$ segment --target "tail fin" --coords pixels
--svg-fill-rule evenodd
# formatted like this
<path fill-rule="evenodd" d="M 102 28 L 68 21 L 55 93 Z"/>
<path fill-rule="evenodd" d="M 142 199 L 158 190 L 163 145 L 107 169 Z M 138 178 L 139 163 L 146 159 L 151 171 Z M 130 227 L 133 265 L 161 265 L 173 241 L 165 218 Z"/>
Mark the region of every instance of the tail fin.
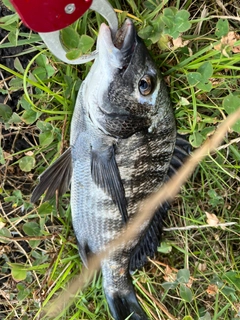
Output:
<path fill-rule="evenodd" d="M 127 319 L 132 320 L 148 320 L 148 319 L 145 313 L 139 304 L 137 299 L 133 287 L 132 289 L 129 293 L 129 290 L 125 295 L 121 292 L 116 292 L 113 294 L 105 293 L 109 308 L 112 315 L 115 320 L 123 320 Z"/>

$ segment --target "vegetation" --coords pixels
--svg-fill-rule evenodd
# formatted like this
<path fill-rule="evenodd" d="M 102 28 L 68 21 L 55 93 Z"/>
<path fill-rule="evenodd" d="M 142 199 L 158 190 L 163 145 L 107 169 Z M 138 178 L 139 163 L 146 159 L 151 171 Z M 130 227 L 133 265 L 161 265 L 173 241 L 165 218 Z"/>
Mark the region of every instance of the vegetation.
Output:
<path fill-rule="evenodd" d="M 41 311 L 51 298 L 56 296 L 82 268 L 72 228 L 68 194 L 59 199 L 32 205 L 29 200 L 38 175 L 68 147 L 71 116 L 79 87 L 90 69 L 92 62 L 77 67 L 64 64 L 56 59 L 43 45 L 38 35 L 21 26 L 18 16 L 14 13 L 9 16 L 0 18 L 0 27 L 8 33 L 0 42 L 0 50 L 11 50 L 16 47 L 25 46 L 11 58 L 15 63 L 11 69 L 4 63 L 0 64 L 0 94 L 4 96 L 4 102 L 0 104 L 0 126 L 1 130 L 0 165 L 1 186 L 0 201 L 0 319 L 42 319 Z M 225 136 L 222 145 L 202 162 L 174 201 L 166 226 L 163 239 L 155 259 L 143 269 L 134 273 L 134 281 L 139 298 L 150 319 L 196 319 L 207 320 L 228 319 L 235 320 L 240 319 L 240 202 L 239 198 L 240 186 L 240 120 Z M 201 0 L 196 1 L 166 0 L 127 0 L 123 1 L 111 0 L 112 5 L 116 10 L 120 23 L 130 15 L 165 77 L 173 103 L 179 133 L 188 134 L 193 148 L 197 148 L 214 133 L 219 124 L 231 113 L 240 106 L 240 46 L 238 1 L 229 1 L 227 5 L 222 1 Z M 55 319 L 111 319 L 101 286 L 101 275 L 96 275 L 93 281 L 83 292 L 79 292 L 76 301 Z M 70 58 L 93 49 L 99 27 L 104 18 L 93 12 L 87 12 L 82 18 L 62 33 L 62 40 L 68 49 Z M 226 226 L 215 227 L 220 222 Z M 7 0 L 3 4 L 10 6 Z"/>

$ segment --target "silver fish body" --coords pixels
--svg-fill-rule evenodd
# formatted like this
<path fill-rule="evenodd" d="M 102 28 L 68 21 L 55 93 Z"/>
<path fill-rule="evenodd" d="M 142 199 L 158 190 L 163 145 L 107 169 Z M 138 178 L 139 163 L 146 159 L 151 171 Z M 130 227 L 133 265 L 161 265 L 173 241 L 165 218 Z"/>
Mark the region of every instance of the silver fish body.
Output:
<path fill-rule="evenodd" d="M 121 31 L 126 34 L 119 50 L 112 42 L 110 30 L 106 25 L 102 25 L 100 31 L 98 39 L 98 47 L 99 55 L 86 79 L 83 83 L 78 96 L 71 127 L 71 144 L 73 167 L 71 191 L 71 205 L 73 225 L 78 242 L 80 254 L 86 265 L 88 253 L 97 253 L 104 248 L 107 243 L 118 236 L 126 222 L 134 216 L 146 197 L 160 187 L 164 180 L 169 167 L 175 145 L 176 135 L 175 123 L 172 106 L 164 82 L 143 43 L 137 36 L 132 22 L 127 19 Z M 111 258 L 102 261 L 103 286 L 114 319 L 123 319 L 133 312 L 131 319 L 147 319 L 144 313 L 138 304 L 134 293 L 129 274 L 131 256 L 136 246 L 141 246 L 141 239 L 147 231 L 150 221 L 146 221 L 138 237 L 124 248 L 117 248 Z"/>
<path fill-rule="evenodd" d="M 31 201 L 35 202 L 47 188 L 45 200 L 51 198 L 57 189 L 60 195 L 66 191 L 71 179 L 71 200 L 72 220 L 80 255 L 85 265 L 88 265 L 88 255 L 103 250 L 107 243 L 119 236 L 123 228 L 136 214 L 147 196 L 158 189 L 182 164 L 189 152 L 189 144 L 176 134 L 175 119 L 166 86 L 156 66 L 143 43 L 137 35 L 133 23 L 127 19 L 113 42 L 109 28 L 104 23 L 100 29 L 97 45 L 98 55 L 87 77 L 82 84 L 77 99 L 71 125 L 71 147 L 50 167 L 40 177 L 40 182 L 33 192 Z M 129 316 L 131 320 L 147 319 L 146 315 L 138 303 L 131 280 L 129 271 L 141 267 L 147 260 L 147 256 L 153 257 L 161 238 L 162 222 L 170 205 L 166 203 L 157 209 L 152 220 L 146 220 L 137 237 L 123 246 L 115 248 L 110 257 L 105 259 L 101 263 L 103 278 L 103 286 L 113 319 L 122 320 Z"/>

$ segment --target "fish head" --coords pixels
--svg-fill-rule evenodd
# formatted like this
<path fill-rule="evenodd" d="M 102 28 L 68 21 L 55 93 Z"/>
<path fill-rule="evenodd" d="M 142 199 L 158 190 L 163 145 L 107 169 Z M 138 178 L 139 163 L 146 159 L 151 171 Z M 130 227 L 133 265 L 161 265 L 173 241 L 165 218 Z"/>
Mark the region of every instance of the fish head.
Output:
<path fill-rule="evenodd" d="M 133 23 L 130 19 L 126 19 L 123 25 L 118 31 L 113 40 L 109 27 L 105 24 L 101 25 L 97 43 L 98 56 L 93 65 L 86 82 L 86 92 L 84 96 L 87 98 L 87 105 L 88 113 L 93 123 L 106 134 L 118 137 L 125 138 L 138 131 L 144 130 L 152 126 L 154 117 L 161 112 L 161 104 L 163 105 L 166 97 L 161 93 L 161 89 L 164 84 L 161 76 L 144 43 L 138 36 Z M 165 107 L 164 112 L 167 112 Z"/>

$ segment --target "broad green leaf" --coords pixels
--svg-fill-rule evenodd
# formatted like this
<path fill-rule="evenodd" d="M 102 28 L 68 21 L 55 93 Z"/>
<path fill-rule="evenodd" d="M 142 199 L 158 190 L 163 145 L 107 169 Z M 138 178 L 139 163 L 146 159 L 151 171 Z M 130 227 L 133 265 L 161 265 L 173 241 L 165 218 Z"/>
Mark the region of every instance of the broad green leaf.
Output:
<path fill-rule="evenodd" d="M 210 313 L 208 312 L 206 312 L 204 316 L 200 317 L 199 320 L 211 320 L 212 319 Z"/>
<path fill-rule="evenodd" d="M 144 7 L 150 10 L 150 11 L 154 11 L 157 6 L 157 3 L 155 3 L 152 1 L 145 1 L 144 3 Z"/>
<path fill-rule="evenodd" d="M 0 122 L 8 122 L 8 121 L 10 118 L 12 114 L 12 110 L 8 105 L 0 103 Z"/>
<path fill-rule="evenodd" d="M 180 296 L 181 298 L 187 302 L 191 302 L 193 297 L 192 294 L 191 288 L 190 290 L 186 285 L 181 283 L 180 286 L 179 290 Z"/>
<path fill-rule="evenodd" d="M 171 252 L 172 250 L 172 246 L 166 242 L 161 242 L 161 244 L 157 249 L 158 252 L 164 253 L 166 254 Z"/>
<path fill-rule="evenodd" d="M 8 92 L 8 90 L 0 88 L 0 93 L 6 95 Z M 1 47 L 0 46 L 0 48 L 1 48 Z"/>
<path fill-rule="evenodd" d="M 30 101 L 27 101 L 23 96 L 20 100 L 20 103 L 23 108 L 23 109 L 27 110 L 31 110 L 32 106 L 29 102 Z"/>
<path fill-rule="evenodd" d="M 23 74 L 24 73 L 24 69 L 18 57 L 17 56 L 14 60 L 14 66 L 16 70 Z"/>
<path fill-rule="evenodd" d="M 139 37 L 143 38 L 141 39 L 146 39 L 150 38 L 151 34 L 152 36 L 153 31 L 154 31 L 152 26 L 149 25 L 139 31 L 138 33 Z"/>
<path fill-rule="evenodd" d="M 11 232 L 5 227 L 4 227 L 0 229 L 0 242 L 4 243 L 8 243 L 8 240 L 6 239 L 1 238 L 1 236 L 8 238 L 12 238 Z"/>
<path fill-rule="evenodd" d="M 39 128 L 42 132 L 47 131 L 49 131 L 53 129 L 53 127 L 51 123 L 39 120 L 38 120 L 36 124 L 37 128 Z"/>
<path fill-rule="evenodd" d="M 11 23 L 6 23 L 2 24 L 0 21 L 1 29 L 4 29 L 10 32 L 16 32 L 17 27 L 18 29 L 18 25 L 17 21 L 15 21 Z M 5 47 L 9 48 L 10 47 L 15 47 L 15 45 L 11 44 L 13 43 L 7 42 Z M 1 45 L 2 47 L 4 46 L 2 45 Z M 6 17 L 8 17 L 7 15 Z"/>
<path fill-rule="evenodd" d="M 223 276 L 223 279 L 227 281 L 229 284 L 233 284 L 240 292 L 240 272 L 232 271 L 228 271 L 230 272 L 226 272 Z"/>
<path fill-rule="evenodd" d="M 18 284 L 17 285 L 18 292 L 17 299 L 20 301 L 25 300 L 28 295 L 30 294 L 30 290 L 27 288 L 21 283 L 20 283 Z"/>
<path fill-rule="evenodd" d="M 202 75 L 198 72 L 191 72 L 187 74 L 187 79 L 191 87 L 192 86 L 196 86 L 198 83 L 202 81 Z"/>
<path fill-rule="evenodd" d="M 35 61 L 36 61 L 37 65 L 40 67 L 41 67 L 45 68 L 47 64 L 47 59 L 45 55 L 43 54 L 42 54 L 38 56 Z"/>
<path fill-rule="evenodd" d="M 213 72 L 211 64 L 208 62 L 206 62 L 197 70 L 201 72 L 191 72 L 187 74 L 187 78 L 190 85 L 192 86 L 196 86 L 198 89 L 209 92 L 212 88 L 212 86 L 211 82 L 208 81 L 209 77 L 211 76 Z M 204 68 L 207 67 L 206 69 Z"/>
<path fill-rule="evenodd" d="M 47 79 L 47 73 L 45 68 L 43 67 L 36 67 L 32 72 L 32 73 L 34 76 L 35 78 L 36 76 L 36 80 L 41 79 L 39 80 L 43 80 Z"/>
<path fill-rule="evenodd" d="M 6 161 L 5 160 L 3 150 L 1 146 L 0 149 L 0 164 L 5 164 Z"/>
<path fill-rule="evenodd" d="M 207 194 L 208 194 L 210 198 L 209 203 L 211 205 L 214 207 L 218 206 L 219 205 L 223 205 L 224 203 L 224 201 L 221 195 L 220 197 L 216 192 L 215 190 L 211 189 L 209 190 L 208 190 Z"/>
<path fill-rule="evenodd" d="M 198 89 L 208 92 L 210 92 L 212 88 L 212 84 L 213 83 L 209 82 L 204 83 L 206 82 L 200 82 L 196 85 Z"/>
<path fill-rule="evenodd" d="M 34 168 L 35 164 L 35 158 L 32 156 L 26 156 L 22 157 L 19 161 L 19 166 L 22 171 L 27 172 L 31 171 Z"/>
<path fill-rule="evenodd" d="M 220 38 L 227 35 L 229 31 L 229 24 L 227 20 L 228 19 L 219 19 L 216 25 L 216 29 L 215 34 Z"/>
<path fill-rule="evenodd" d="M 215 284 L 218 288 L 222 288 L 224 284 L 222 280 L 216 275 L 214 275 L 212 281 L 211 279 L 211 284 Z"/>
<path fill-rule="evenodd" d="M 41 146 L 46 146 L 50 144 L 54 139 L 54 136 L 52 131 L 48 130 L 44 132 L 39 135 L 39 141 Z"/>
<path fill-rule="evenodd" d="M 18 21 L 18 15 L 16 14 L 11 14 L 13 15 L 9 15 L 1 17 L 0 20 L 1 28 L 4 28 L 5 26 L 13 24 L 13 23 Z"/>
<path fill-rule="evenodd" d="M 55 70 L 50 64 L 47 64 L 45 67 L 47 74 L 49 78 L 53 76 L 56 71 Z"/>
<path fill-rule="evenodd" d="M 33 249 L 38 247 L 41 242 L 41 240 L 29 240 L 29 245 L 32 247 L 30 248 L 34 248 Z"/>
<path fill-rule="evenodd" d="M 80 57 L 80 55 L 81 57 L 83 53 L 81 48 L 76 48 L 78 49 L 73 49 L 66 53 L 66 57 L 70 60 L 74 60 Z"/>
<path fill-rule="evenodd" d="M 189 269 L 180 269 L 177 274 L 177 281 L 180 283 L 188 283 L 190 278 L 190 273 Z"/>
<path fill-rule="evenodd" d="M 77 48 L 79 47 L 80 37 L 78 33 L 73 29 L 74 28 L 70 26 L 65 28 L 61 31 L 61 39 L 64 46 L 68 49 L 72 49 Z"/>
<path fill-rule="evenodd" d="M 22 192 L 19 190 L 14 190 L 13 193 L 14 196 L 19 199 L 22 199 Z"/>
<path fill-rule="evenodd" d="M 240 108 L 240 98 L 236 96 L 229 94 L 231 95 L 226 96 L 223 100 L 223 106 L 228 115 L 229 114 L 233 113 L 235 111 Z M 240 120 L 239 120 L 234 124 L 235 125 L 231 128 L 235 131 L 239 133 L 240 133 Z"/>
<path fill-rule="evenodd" d="M 38 209 L 38 213 L 39 215 L 43 215 L 44 216 L 52 213 L 53 211 L 53 207 L 54 209 L 53 205 L 48 202 L 44 202 Z"/>
<path fill-rule="evenodd" d="M 16 29 L 17 30 L 10 31 L 8 35 L 8 39 L 11 44 L 15 46 L 17 46 L 18 38 L 18 30 Z"/>
<path fill-rule="evenodd" d="M 21 267 L 17 265 L 15 266 L 14 267 L 12 263 L 11 265 L 12 269 L 11 270 L 11 274 L 14 280 L 17 282 L 25 280 L 27 276 L 27 271 L 23 269 L 21 269 Z"/>
<path fill-rule="evenodd" d="M 35 112 L 35 111 L 31 109 L 29 110 L 24 111 L 23 115 L 22 116 L 23 121 L 27 124 L 31 124 L 35 122 L 39 117 L 42 114 L 39 112 Z"/>
<path fill-rule="evenodd" d="M 170 36 L 174 39 L 178 38 L 179 36 L 179 32 L 176 28 L 175 25 L 171 28 L 166 28 L 164 29 L 164 33 L 169 35 Z"/>
<path fill-rule="evenodd" d="M 201 131 L 201 135 L 206 138 L 209 134 L 213 133 L 216 129 L 214 126 L 208 126 L 210 127 L 206 127 L 202 130 Z M 203 120 L 205 123 L 204 119 Z M 211 121 L 210 123 L 212 123 Z M 211 120 L 212 122 L 212 119 Z M 207 121 L 206 122 L 207 124 Z"/>
<path fill-rule="evenodd" d="M 198 68 L 197 72 L 201 74 L 204 81 L 208 81 L 210 77 L 211 78 L 213 74 L 213 69 L 212 65 L 209 61 L 205 61 L 207 62 L 202 63 L 200 67 Z"/>
<path fill-rule="evenodd" d="M 163 11 L 163 15 L 162 19 L 163 21 L 167 26 L 168 27 L 172 27 L 174 23 L 175 18 L 175 14 L 173 10 L 171 9 L 173 8 L 165 8 Z"/>
<path fill-rule="evenodd" d="M 228 286 L 224 286 L 221 290 L 221 291 L 224 295 L 229 296 L 235 293 L 236 291 L 236 289 Z"/>
<path fill-rule="evenodd" d="M 12 193 L 12 195 L 4 198 L 4 201 L 7 202 L 13 202 L 12 207 L 16 207 L 19 206 L 23 204 L 22 194 L 20 190 L 14 190 Z"/>
<path fill-rule="evenodd" d="M 23 228 L 22 226 L 24 232 L 29 236 L 37 236 L 41 235 L 41 232 L 39 224 L 35 222 L 26 222 L 23 226 Z"/>
<path fill-rule="evenodd" d="M 9 81 L 9 85 L 11 88 L 11 90 L 18 90 L 23 88 L 23 80 L 19 78 L 13 77 L 15 78 L 13 78 Z"/>
<path fill-rule="evenodd" d="M 188 11 L 184 10 L 182 10 L 176 13 L 175 22 L 176 27 L 179 32 L 184 32 L 191 28 L 191 24 L 188 20 L 190 15 Z"/>
<path fill-rule="evenodd" d="M 161 283 L 161 286 L 165 289 L 163 290 L 175 289 L 177 289 L 175 288 L 179 285 L 178 284 L 177 282 L 163 282 L 165 283 Z"/>
<path fill-rule="evenodd" d="M 189 140 L 191 144 L 194 148 L 199 148 L 197 147 L 201 146 L 202 143 L 204 139 L 202 135 L 198 132 L 197 131 L 195 132 L 191 135 L 190 134 Z"/>
<path fill-rule="evenodd" d="M 84 54 L 90 51 L 91 47 L 92 48 L 94 44 L 94 39 L 89 36 L 85 35 L 82 35 L 79 42 L 78 48 L 80 48 L 82 50 L 83 54 Z"/>
<path fill-rule="evenodd" d="M 10 1 L 11 0 L 2 0 L 2 2 L 10 11 L 15 12 L 15 9 Z"/>
<path fill-rule="evenodd" d="M 193 320 L 193 318 L 189 315 L 188 315 L 184 316 L 185 317 L 181 320 Z"/>

